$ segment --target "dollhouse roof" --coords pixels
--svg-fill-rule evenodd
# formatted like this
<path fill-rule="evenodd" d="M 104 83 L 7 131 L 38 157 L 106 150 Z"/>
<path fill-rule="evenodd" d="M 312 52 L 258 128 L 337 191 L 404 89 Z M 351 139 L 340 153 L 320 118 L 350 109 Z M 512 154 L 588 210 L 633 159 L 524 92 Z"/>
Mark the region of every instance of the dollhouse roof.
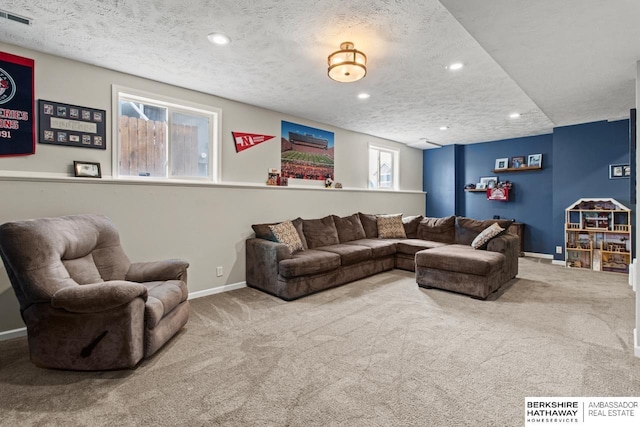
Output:
<path fill-rule="evenodd" d="M 630 209 L 616 200 L 612 198 L 581 198 L 575 202 L 570 205 L 565 211 L 574 210 L 607 210 L 630 211 Z"/>

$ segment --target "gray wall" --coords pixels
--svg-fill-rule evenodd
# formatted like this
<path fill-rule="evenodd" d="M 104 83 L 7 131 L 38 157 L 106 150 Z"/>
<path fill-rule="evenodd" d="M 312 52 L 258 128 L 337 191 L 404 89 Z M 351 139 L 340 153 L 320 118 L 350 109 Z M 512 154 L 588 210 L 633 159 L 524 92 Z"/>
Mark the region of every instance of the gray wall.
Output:
<path fill-rule="evenodd" d="M 20 219 L 78 213 L 102 213 L 111 217 L 120 231 L 123 245 L 133 262 L 179 257 L 190 261 L 189 280 L 190 293 L 245 281 L 244 240 L 252 235 L 250 224 L 296 218 L 316 218 L 328 214 L 348 215 L 354 212 L 402 212 L 408 215 L 424 213 L 425 197 L 422 191 L 422 152 L 404 145 L 165 84 L 0 43 L 0 50 L 35 59 L 36 98 L 107 110 L 107 118 L 111 124 L 111 85 L 116 84 L 215 107 L 222 109 L 222 183 L 215 185 L 188 183 L 133 183 L 111 179 L 111 127 L 107 127 L 107 151 L 38 144 L 34 156 L 0 158 L 0 223 Z M 264 184 L 267 169 L 280 167 L 280 120 L 287 120 L 335 132 L 335 178 L 347 188 L 343 190 L 325 190 L 319 182 L 303 188 L 271 188 Z M 401 150 L 400 192 L 366 191 L 368 142 Z M 0 267 L 0 332 L 22 327 L 18 306 L 5 271 Z M 277 138 L 237 154 L 231 136 L 232 131 L 269 134 Z M 70 166 L 74 160 L 101 162 L 104 180 L 70 178 Z M 216 266 L 223 266 L 224 276 L 215 277 Z"/>

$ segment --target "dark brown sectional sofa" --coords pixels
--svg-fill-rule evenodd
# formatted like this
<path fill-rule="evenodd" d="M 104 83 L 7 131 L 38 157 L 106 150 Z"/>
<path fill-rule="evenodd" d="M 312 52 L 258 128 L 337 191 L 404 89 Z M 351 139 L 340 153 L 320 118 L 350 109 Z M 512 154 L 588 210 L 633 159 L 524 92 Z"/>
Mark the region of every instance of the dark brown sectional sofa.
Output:
<path fill-rule="evenodd" d="M 416 272 L 416 280 L 419 286 L 427 288 L 438 288 L 462 293 L 483 299 L 518 274 L 519 240 L 517 236 L 505 232 L 490 240 L 484 249 L 473 249 L 469 244 L 485 229 L 495 222 L 506 230 L 511 220 L 491 220 L 481 221 L 462 217 L 426 218 L 415 216 L 402 218 L 404 237 L 378 238 L 378 215 L 358 213 L 347 217 L 329 216 L 320 219 L 304 220 L 300 218 L 291 221 L 302 243 L 303 250 L 292 253 L 288 246 L 276 241 L 269 224 L 257 224 L 252 226 L 257 237 L 246 240 L 246 284 L 286 300 L 291 300 L 395 268 Z"/>

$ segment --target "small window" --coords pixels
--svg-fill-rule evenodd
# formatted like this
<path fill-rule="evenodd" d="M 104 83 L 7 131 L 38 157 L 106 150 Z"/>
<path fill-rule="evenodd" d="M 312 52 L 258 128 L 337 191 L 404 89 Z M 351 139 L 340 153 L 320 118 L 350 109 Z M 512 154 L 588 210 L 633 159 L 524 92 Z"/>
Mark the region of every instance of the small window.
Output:
<path fill-rule="evenodd" d="M 118 142 L 117 153 L 113 155 L 117 163 L 117 176 L 124 177 L 184 178 L 218 181 L 218 135 L 220 110 L 194 106 L 146 94 L 142 96 L 136 91 L 122 91 L 114 88 L 117 105 L 117 122 Z"/>
<path fill-rule="evenodd" d="M 369 188 L 376 189 L 397 189 L 397 172 L 399 168 L 399 151 L 373 146 L 369 146 Z"/>

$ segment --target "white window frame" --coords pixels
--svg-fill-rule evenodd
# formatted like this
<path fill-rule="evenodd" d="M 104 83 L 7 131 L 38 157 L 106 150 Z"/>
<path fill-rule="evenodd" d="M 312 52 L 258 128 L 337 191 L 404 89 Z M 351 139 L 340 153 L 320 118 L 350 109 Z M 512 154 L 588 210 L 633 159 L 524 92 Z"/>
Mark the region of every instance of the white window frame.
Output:
<path fill-rule="evenodd" d="M 369 188 L 369 178 L 370 174 L 369 165 L 371 162 L 371 150 L 377 150 L 378 156 L 377 155 L 378 175 L 378 182 L 376 187 L 369 189 L 384 191 L 399 191 L 399 177 L 400 155 L 399 150 L 380 145 L 369 143 L 368 146 L 368 159 L 369 161 L 367 165 L 367 188 Z M 379 157 L 380 152 L 384 152 L 392 154 L 393 159 L 392 174 L 392 184 L 391 188 L 380 188 L 380 155 Z"/>
<path fill-rule="evenodd" d="M 167 147 L 167 159 L 168 163 L 167 177 L 155 177 L 151 180 L 174 181 L 195 180 L 219 183 L 221 178 L 221 132 L 222 110 L 218 108 L 135 89 L 112 84 L 112 178 L 131 179 L 146 181 L 150 178 L 125 175 L 120 175 L 119 170 L 120 146 L 119 123 L 119 106 L 120 98 L 124 97 L 144 103 L 169 109 L 168 120 L 168 126 L 170 130 L 172 117 L 171 112 L 194 113 L 200 115 L 210 116 L 209 137 L 209 151 L 208 168 L 211 173 L 206 177 L 171 176 L 171 140 Z"/>

